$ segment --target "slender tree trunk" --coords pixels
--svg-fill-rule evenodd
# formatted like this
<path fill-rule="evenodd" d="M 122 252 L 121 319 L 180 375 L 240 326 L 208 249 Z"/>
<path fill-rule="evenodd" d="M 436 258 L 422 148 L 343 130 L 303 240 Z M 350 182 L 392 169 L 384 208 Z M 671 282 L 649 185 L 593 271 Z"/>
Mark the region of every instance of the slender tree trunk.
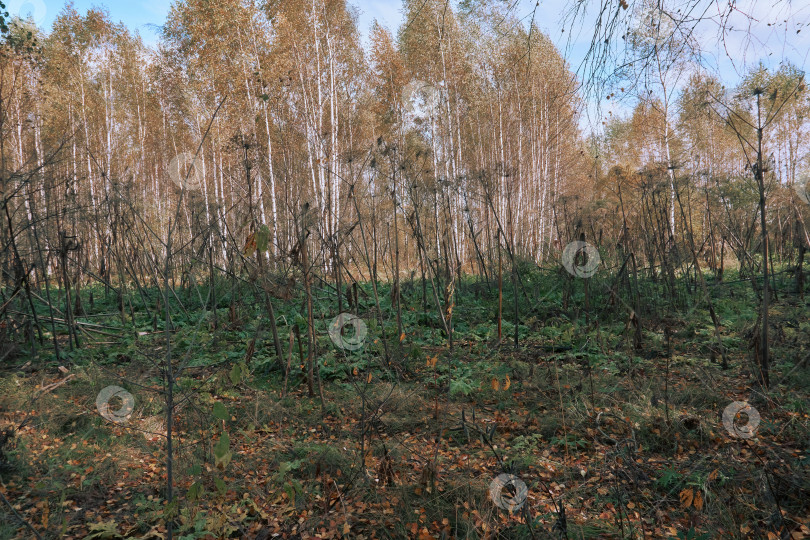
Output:
<path fill-rule="evenodd" d="M 770 290 L 769 279 L 769 252 L 766 210 L 766 202 L 762 153 L 762 141 L 763 131 L 761 118 L 760 93 L 757 93 L 757 115 L 758 119 L 757 132 L 757 153 L 756 178 L 759 191 L 759 200 L 763 263 L 763 293 L 761 310 L 760 367 L 760 379 L 765 388 L 769 388 L 769 347 L 768 338 Z"/>

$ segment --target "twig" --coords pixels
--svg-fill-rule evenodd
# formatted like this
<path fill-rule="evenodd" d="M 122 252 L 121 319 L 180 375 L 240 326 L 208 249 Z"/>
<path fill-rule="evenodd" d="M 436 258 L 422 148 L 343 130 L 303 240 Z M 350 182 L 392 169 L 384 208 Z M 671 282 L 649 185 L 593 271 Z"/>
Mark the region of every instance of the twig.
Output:
<path fill-rule="evenodd" d="M 5 496 L 1 490 L 0 492 L 0 497 L 9 508 L 19 521 L 24 524 L 27 528 L 31 530 L 38 540 L 42 540 L 42 536 L 38 532 L 33 526 L 16 511 L 9 501 Z"/>
<path fill-rule="evenodd" d="M 63 385 L 76 376 L 75 374 L 71 374 L 66 377 L 56 382 L 42 388 L 35 397 L 40 397 L 40 396 L 53 390 Z"/>

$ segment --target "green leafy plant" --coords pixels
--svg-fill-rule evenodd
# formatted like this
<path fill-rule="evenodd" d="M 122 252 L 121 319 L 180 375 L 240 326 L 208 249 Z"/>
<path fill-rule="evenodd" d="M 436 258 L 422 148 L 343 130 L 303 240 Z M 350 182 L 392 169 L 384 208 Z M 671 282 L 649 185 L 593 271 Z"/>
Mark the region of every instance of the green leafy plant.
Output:
<path fill-rule="evenodd" d="M 550 440 L 550 444 L 570 450 L 574 450 L 587 447 L 588 443 L 585 439 L 578 438 L 575 434 L 571 433 L 561 437 L 557 435 Z"/>

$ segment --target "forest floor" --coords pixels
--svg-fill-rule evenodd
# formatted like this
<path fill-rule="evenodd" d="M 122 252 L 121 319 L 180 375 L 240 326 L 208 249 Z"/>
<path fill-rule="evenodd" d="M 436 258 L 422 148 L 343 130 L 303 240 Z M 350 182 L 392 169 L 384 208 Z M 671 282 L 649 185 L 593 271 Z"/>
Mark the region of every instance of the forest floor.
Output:
<path fill-rule="evenodd" d="M 519 296 L 518 348 L 514 348 L 513 295 L 504 291 L 502 340 L 497 339 L 498 289 L 471 279 L 457 285 L 452 351 L 429 292 L 426 313 L 419 282 L 403 284 L 402 335 L 398 329 L 388 284 L 378 285 L 384 320 L 381 328 L 370 284 L 363 284 L 357 314 L 366 322 L 368 334 L 356 351 L 336 348 L 327 330 L 338 309 L 328 290 L 316 291 L 316 337 L 324 397 L 308 392 L 305 374 L 307 322 L 301 298 L 275 304 L 284 356 L 289 353 L 291 328 L 299 327 L 303 352 L 295 339 L 287 393 L 282 397 L 283 373 L 268 326 L 249 296 L 225 281 L 218 288 L 216 318 L 200 307 L 208 287 L 178 292 L 171 339 L 176 381 L 172 469 L 175 501 L 167 505 L 166 395 L 163 391 L 166 342 L 157 289 L 131 298 L 133 307 L 121 315 L 104 289 L 84 289 L 81 346 L 70 351 L 66 333 L 59 336 L 63 357 L 56 361 L 47 332 L 36 353 L 10 355 L 0 366 L 0 429 L 21 426 L 0 450 L 0 526 L 0 538 L 35 538 L 23 519 L 43 538 L 166 538 L 169 518 L 178 538 L 810 538 L 810 321 L 806 320 L 810 301 L 791 291 L 791 281 L 780 282 L 771 312 L 771 385 L 766 391 L 757 384 L 750 345 L 759 303 L 750 282 L 728 271 L 723 284 L 708 278 L 729 366 L 725 370 L 706 303 L 682 279 L 672 307 L 661 283 L 647 283 L 641 312 L 642 342 L 637 348 L 626 300 L 604 292 L 611 283 L 592 280 L 587 313 L 582 282 L 527 272 Z M 111 384 L 125 388 L 134 398 L 132 413 L 116 423 L 106 419 L 96 404 L 100 391 Z M 746 402 L 761 418 L 749 435 L 724 426 L 723 411 L 734 402 Z M 511 474 L 518 492 L 495 481 L 500 474 Z"/>

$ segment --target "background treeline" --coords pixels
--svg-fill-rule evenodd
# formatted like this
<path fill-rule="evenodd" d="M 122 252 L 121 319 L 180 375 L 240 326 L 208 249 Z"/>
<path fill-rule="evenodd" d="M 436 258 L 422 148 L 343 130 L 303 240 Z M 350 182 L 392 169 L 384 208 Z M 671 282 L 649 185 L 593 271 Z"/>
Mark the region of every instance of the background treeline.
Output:
<path fill-rule="evenodd" d="M 4 35 L 0 96 L 0 155 L 3 318 L 12 317 L 18 331 L 51 280 L 68 294 L 94 280 L 115 288 L 123 306 L 130 290 L 171 280 L 173 285 L 204 282 L 218 272 L 261 274 L 270 293 L 280 297 L 309 271 L 338 285 L 375 278 L 393 280 L 398 295 L 400 277 L 438 280 L 423 296 L 450 312 L 454 281 L 467 272 L 493 281 L 508 263 L 515 271 L 520 260 L 557 264 L 564 245 L 582 238 L 598 246 L 608 266 L 670 278 L 661 285 L 675 298 L 674 274 L 695 269 L 694 253 L 719 274 L 732 254 L 746 276 L 762 273 L 762 223 L 770 230 L 772 255 L 799 263 L 807 244 L 802 176 L 807 169 L 807 99 L 802 71 L 787 64 L 775 74 L 755 68 L 737 88 L 729 89 L 701 68 L 694 44 L 665 31 L 645 2 L 635 6 L 638 31 L 625 38 L 637 61 L 616 77 L 627 86 L 615 89 L 633 109 L 630 117 L 605 121 L 599 136 L 582 134 L 579 82 L 549 38 L 532 25 L 528 31 L 499 3 L 464 2 L 457 8 L 436 0 L 404 2 L 404 23 L 395 35 L 375 25 L 364 48 L 352 8 L 342 1 L 187 1 L 174 4 L 157 46 L 151 49 L 101 10 L 81 14 L 65 6 L 47 35 L 18 19 L 10 22 Z M 762 222 L 755 164 L 758 113 L 762 122 L 762 185 L 770 209 Z M 189 190 L 171 178 L 172 161 L 183 152 L 196 157 L 194 170 L 179 170 L 179 177 L 202 179 Z M 82 309 L 77 293 L 67 311 Z"/>

